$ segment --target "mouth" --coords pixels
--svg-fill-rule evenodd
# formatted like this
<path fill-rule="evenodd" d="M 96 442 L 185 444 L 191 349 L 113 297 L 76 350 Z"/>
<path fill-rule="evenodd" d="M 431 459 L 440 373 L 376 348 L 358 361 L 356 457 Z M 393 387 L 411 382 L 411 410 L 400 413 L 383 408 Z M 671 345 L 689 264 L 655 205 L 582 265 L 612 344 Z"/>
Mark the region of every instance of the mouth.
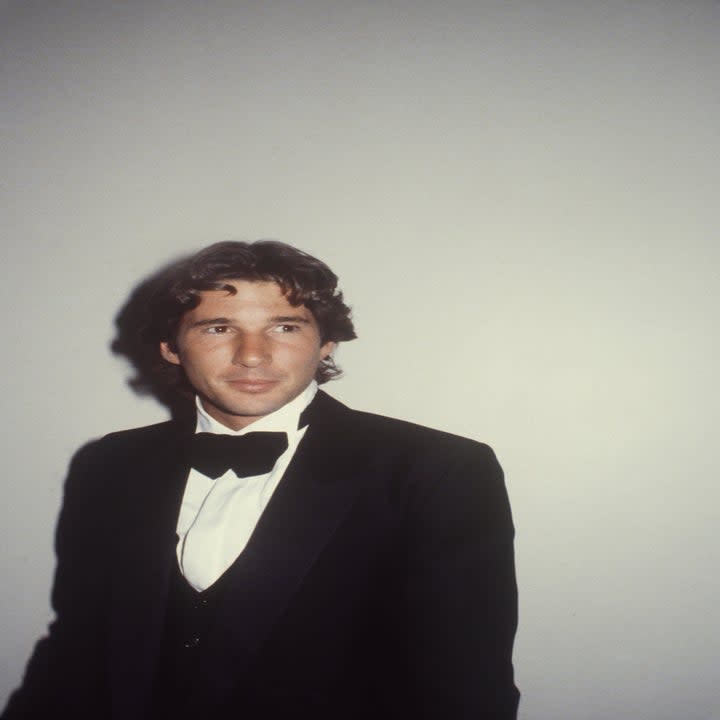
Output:
<path fill-rule="evenodd" d="M 228 384 L 235 389 L 248 393 L 258 394 L 268 391 L 276 385 L 278 381 L 274 380 L 236 379 L 227 381 Z"/>

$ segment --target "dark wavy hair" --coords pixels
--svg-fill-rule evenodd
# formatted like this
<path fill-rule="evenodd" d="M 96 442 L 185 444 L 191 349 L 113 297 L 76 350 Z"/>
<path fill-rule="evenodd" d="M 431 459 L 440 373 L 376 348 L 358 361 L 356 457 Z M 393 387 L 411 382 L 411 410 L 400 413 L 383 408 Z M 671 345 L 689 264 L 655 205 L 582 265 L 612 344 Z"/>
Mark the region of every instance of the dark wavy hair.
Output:
<path fill-rule="evenodd" d="M 186 412 L 194 393 L 181 367 L 162 359 L 159 348 L 162 341 L 174 344 L 181 318 L 200 303 L 200 292 L 210 290 L 225 290 L 236 293 L 229 280 L 268 281 L 277 283 L 291 305 L 308 307 L 317 322 L 322 343 L 348 341 L 356 337 L 350 311 L 337 287 L 337 277 L 325 263 L 298 249 L 279 241 L 263 240 L 252 243 L 233 241 L 219 242 L 168 265 L 138 285 L 116 318 L 117 333 L 111 345 L 113 352 L 128 358 L 137 373 L 128 382 L 139 393 L 153 395 L 176 415 Z M 315 378 L 320 385 L 342 374 L 331 356 L 319 362 Z"/>

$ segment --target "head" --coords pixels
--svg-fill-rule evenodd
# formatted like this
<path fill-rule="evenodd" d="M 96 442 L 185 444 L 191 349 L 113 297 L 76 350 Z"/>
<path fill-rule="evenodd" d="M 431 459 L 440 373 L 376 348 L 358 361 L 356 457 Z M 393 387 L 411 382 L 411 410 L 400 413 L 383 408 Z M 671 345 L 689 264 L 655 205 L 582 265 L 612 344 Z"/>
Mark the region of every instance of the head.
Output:
<path fill-rule="evenodd" d="M 112 346 L 116 353 L 127 355 L 139 372 L 131 383 L 138 390 L 152 392 L 177 413 L 190 406 L 197 392 L 205 404 L 207 390 L 202 375 L 211 372 L 230 379 L 252 400 L 248 408 L 253 418 L 274 410 L 276 402 L 292 400 L 314 377 L 321 384 L 341 374 L 331 355 L 337 343 L 356 338 L 350 314 L 337 287 L 337 278 L 327 265 L 302 251 L 277 241 L 239 242 L 220 242 L 172 264 L 138 288 L 117 318 L 118 334 Z M 265 389 L 274 396 L 266 403 L 261 402 Z"/>

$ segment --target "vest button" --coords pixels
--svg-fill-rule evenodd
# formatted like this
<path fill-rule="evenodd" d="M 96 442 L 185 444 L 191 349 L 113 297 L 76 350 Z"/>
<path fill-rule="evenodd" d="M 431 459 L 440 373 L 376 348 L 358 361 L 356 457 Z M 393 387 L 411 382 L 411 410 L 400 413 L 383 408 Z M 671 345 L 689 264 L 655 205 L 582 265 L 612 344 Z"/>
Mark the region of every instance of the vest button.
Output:
<path fill-rule="evenodd" d="M 200 643 L 200 638 L 196 636 L 184 642 L 184 647 L 187 649 L 191 649 L 197 647 Z"/>

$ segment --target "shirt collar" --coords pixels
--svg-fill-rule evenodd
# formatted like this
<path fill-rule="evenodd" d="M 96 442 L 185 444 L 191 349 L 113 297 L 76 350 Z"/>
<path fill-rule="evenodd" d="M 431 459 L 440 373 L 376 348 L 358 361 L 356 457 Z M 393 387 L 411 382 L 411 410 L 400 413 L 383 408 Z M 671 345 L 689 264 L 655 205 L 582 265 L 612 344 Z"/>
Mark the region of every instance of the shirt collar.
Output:
<path fill-rule="evenodd" d="M 313 380 L 298 396 L 273 412 L 260 418 L 241 430 L 235 431 L 227 427 L 210 416 L 202 406 L 200 399 L 196 396 L 197 423 L 195 432 L 205 432 L 218 434 L 241 435 L 249 432 L 262 431 L 274 431 L 287 432 L 289 437 L 298 431 L 298 427 L 300 416 L 313 399 L 318 389 L 317 381 Z"/>

